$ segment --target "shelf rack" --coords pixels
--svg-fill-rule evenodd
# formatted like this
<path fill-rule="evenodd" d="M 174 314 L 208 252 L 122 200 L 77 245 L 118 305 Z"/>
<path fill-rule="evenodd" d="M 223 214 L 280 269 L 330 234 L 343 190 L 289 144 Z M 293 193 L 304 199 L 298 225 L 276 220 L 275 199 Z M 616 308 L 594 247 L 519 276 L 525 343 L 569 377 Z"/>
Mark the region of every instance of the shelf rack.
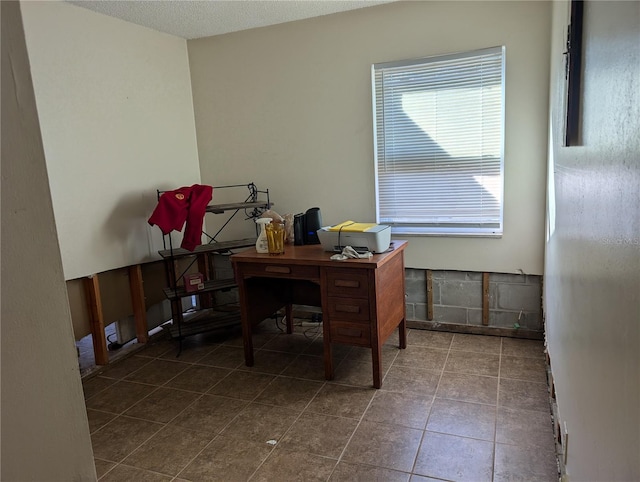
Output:
<path fill-rule="evenodd" d="M 244 212 L 245 220 L 258 218 L 263 212 L 271 208 L 272 204 L 269 197 L 269 190 L 260 190 L 252 183 L 218 186 L 213 186 L 214 192 L 222 189 L 245 188 L 249 191 L 244 200 L 236 203 L 212 204 L 207 206 L 205 214 L 217 214 L 231 213 L 222 225 L 212 236 L 203 230 L 208 242 L 198 246 L 192 251 L 174 246 L 170 235 L 163 236 L 163 249 L 158 252 L 164 261 L 168 287 L 163 290 L 172 307 L 173 323 L 167 328 L 171 337 L 180 340 L 179 355 L 182 348 L 182 341 L 185 337 L 201 333 L 215 331 L 223 331 L 240 326 L 240 312 L 227 305 L 216 306 L 213 295 L 219 291 L 228 291 L 237 287 L 235 279 L 215 279 L 210 261 L 210 254 L 229 254 L 235 249 L 251 247 L 255 245 L 258 233 L 256 228 L 256 237 L 225 241 L 218 241 L 219 236 L 229 224 L 239 213 Z M 198 271 L 204 275 L 204 287 L 195 291 L 186 291 L 182 279 L 197 261 Z M 182 299 L 195 295 L 199 297 L 201 310 L 183 312 Z M 178 266 L 181 260 L 192 258 L 186 266 Z M 158 191 L 158 198 L 165 192 Z"/>

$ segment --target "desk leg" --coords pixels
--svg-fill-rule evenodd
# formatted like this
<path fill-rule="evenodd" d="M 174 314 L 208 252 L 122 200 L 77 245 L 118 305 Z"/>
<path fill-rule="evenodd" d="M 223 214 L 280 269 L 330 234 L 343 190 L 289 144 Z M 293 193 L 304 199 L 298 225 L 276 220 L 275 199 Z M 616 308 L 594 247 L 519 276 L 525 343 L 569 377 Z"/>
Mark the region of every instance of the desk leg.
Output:
<path fill-rule="evenodd" d="M 238 283 L 238 290 L 241 316 L 241 321 L 245 360 L 245 365 L 249 367 L 254 365 L 252 337 L 252 324 L 249 315 L 247 300 L 247 290 L 244 279 Z"/>
<path fill-rule="evenodd" d="M 324 354 L 325 376 L 325 380 L 333 380 L 334 377 L 333 368 L 332 354 L 331 343 L 324 340 Z"/>
<path fill-rule="evenodd" d="M 381 357 L 382 359 L 381 351 L 382 351 L 380 343 L 376 343 L 372 348 L 372 354 L 373 376 L 373 384 L 376 389 L 381 388 L 382 381 L 381 372 Z"/>
<path fill-rule="evenodd" d="M 399 345 L 400 349 L 406 349 L 407 343 L 407 339 L 406 320 L 407 319 L 403 318 L 399 325 Z"/>
<path fill-rule="evenodd" d="M 285 307 L 286 326 L 286 330 L 287 334 L 292 334 L 293 332 L 293 313 L 292 304 L 288 303 Z"/>
<path fill-rule="evenodd" d="M 333 366 L 332 351 L 329 325 L 330 321 L 326 316 L 323 322 L 323 346 L 324 350 L 323 357 L 324 355 L 325 377 L 326 380 L 332 380 L 334 377 Z"/>

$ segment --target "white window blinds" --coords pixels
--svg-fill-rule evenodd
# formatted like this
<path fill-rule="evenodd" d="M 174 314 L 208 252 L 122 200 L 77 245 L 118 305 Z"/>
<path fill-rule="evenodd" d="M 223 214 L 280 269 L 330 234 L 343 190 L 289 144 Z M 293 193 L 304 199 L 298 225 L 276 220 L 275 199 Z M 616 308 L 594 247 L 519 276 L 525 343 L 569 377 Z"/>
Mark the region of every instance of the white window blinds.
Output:
<path fill-rule="evenodd" d="M 374 134 L 375 144 L 377 219 L 379 223 L 391 225 L 395 234 L 483 234 L 498 235 L 502 233 L 504 88 L 504 46 L 480 51 L 408 61 L 376 64 L 372 67 L 375 126 Z"/>

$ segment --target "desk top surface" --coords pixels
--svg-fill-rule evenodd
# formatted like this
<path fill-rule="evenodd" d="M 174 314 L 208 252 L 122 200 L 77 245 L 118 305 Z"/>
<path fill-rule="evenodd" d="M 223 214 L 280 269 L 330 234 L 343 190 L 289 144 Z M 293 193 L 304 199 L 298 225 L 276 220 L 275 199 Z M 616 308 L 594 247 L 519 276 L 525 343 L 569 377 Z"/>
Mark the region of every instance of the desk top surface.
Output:
<path fill-rule="evenodd" d="M 234 254 L 230 258 L 233 263 L 283 264 L 320 265 L 340 267 L 346 267 L 375 268 L 380 266 L 397 254 L 403 251 L 408 243 L 406 240 L 393 240 L 390 246 L 390 250 L 381 254 L 374 254 L 370 259 L 349 259 L 341 261 L 331 260 L 331 256 L 336 253 L 324 251 L 321 245 L 307 245 L 301 246 L 289 245 L 285 245 L 285 253 L 280 255 L 273 255 L 257 253 L 255 248 L 248 248 L 247 250 Z"/>

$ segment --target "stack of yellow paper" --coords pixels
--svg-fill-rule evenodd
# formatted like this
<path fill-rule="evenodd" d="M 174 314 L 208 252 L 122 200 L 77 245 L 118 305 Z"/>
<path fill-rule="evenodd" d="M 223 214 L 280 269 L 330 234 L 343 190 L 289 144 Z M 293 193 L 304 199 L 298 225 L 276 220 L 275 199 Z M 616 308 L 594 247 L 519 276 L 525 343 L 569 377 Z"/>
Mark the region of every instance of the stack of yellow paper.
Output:
<path fill-rule="evenodd" d="M 330 231 L 355 232 L 364 232 L 368 230 L 377 225 L 376 223 L 357 223 L 353 221 L 349 220 L 333 226 L 327 229 Z"/>

